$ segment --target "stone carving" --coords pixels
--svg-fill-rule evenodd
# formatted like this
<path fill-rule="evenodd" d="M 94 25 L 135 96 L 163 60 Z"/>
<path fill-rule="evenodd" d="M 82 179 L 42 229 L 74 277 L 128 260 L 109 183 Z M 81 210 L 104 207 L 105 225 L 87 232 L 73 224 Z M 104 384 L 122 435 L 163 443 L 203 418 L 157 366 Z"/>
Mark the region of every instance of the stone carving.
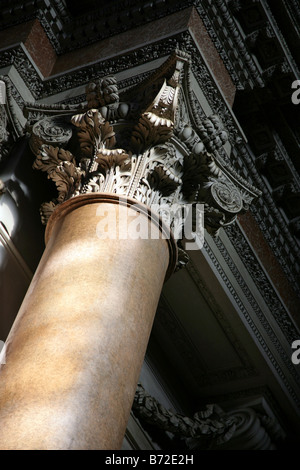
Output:
<path fill-rule="evenodd" d="M 177 106 L 178 96 L 179 73 L 184 63 L 183 61 L 178 61 L 176 69 L 173 75 L 169 81 L 164 80 L 163 85 L 152 103 L 141 116 L 132 134 L 131 141 L 134 149 L 138 152 L 152 145 L 164 142 L 170 139 L 173 130 L 174 124 L 175 111 Z"/>
<path fill-rule="evenodd" d="M 224 412 L 221 407 L 215 404 L 206 405 L 205 409 L 194 414 L 193 419 L 167 409 L 155 398 L 148 394 L 140 383 L 137 386 L 132 409 L 134 413 L 143 424 L 147 423 L 173 435 L 170 439 L 170 446 L 182 446 L 186 449 L 196 450 L 227 450 L 276 450 L 276 446 L 283 442 L 284 434 L 279 424 L 274 418 L 262 413 L 258 413 L 252 408 L 247 406 Z"/>
<path fill-rule="evenodd" d="M 216 447 L 231 439 L 235 430 L 235 420 L 227 416 L 217 405 L 213 404 L 207 405 L 205 409 L 194 414 L 193 418 L 188 417 L 168 410 L 163 406 L 153 397 L 146 392 L 141 384 L 138 384 L 133 404 L 133 411 L 141 421 L 149 423 L 180 438 L 188 449 L 204 449 Z"/>
<path fill-rule="evenodd" d="M 233 185 L 228 182 L 213 182 L 210 188 L 212 198 L 219 206 L 228 211 L 232 213 L 237 213 L 241 211 L 243 207 L 243 203 L 241 195 L 238 191 Z"/>
<path fill-rule="evenodd" d="M 128 67 L 133 67 L 137 62 L 141 64 L 148 60 L 165 56 L 178 44 L 191 55 L 192 59 L 193 72 L 200 86 L 208 100 L 214 112 L 218 114 L 226 124 L 230 142 L 233 146 L 232 153 L 232 159 L 235 169 L 241 174 L 246 170 L 256 187 L 264 191 L 264 183 L 252 160 L 249 150 L 242 141 L 241 136 L 231 114 L 215 86 L 213 81 L 189 34 L 181 34 L 157 44 L 143 47 L 139 50 L 114 59 L 108 59 L 100 64 L 94 64 L 85 69 L 50 80 L 42 83 L 34 68 L 30 66 L 28 59 L 23 50 L 15 48 L 2 54 L 1 59 L 4 66 L 14 64 L 36 98 L 40 99 L 44 96 L 81 85 L 87 81 L 89 76 L 94 80 L 101 73 L 104 67 L 112 73 Z M 283 217 L 276 204 L 265 192 L 263 196 L 257 203 L 254 214 L 264 234 L 287 276 L 295 290 L 299 292 L 298 272 L 299 268 L 297 244 L 294 237 L 290 233 Z M 230 71 L 234 71 L 221 43 L 215 33 L 215 29 L 204 8 L 199 4 L 197 8 L 203 19 L 216 46 Z M 189 96 L 189 101 L 194 116 L 204 117 L 199 111 L 200 107 L 188 83 L 185 91 Z M 57 106 L 56 114 L 67 111 L 65 105 L 51 105 L 52 113 Z M 41 105 L 31 106 L 31 117 L 35 109 L 38 114 L 42 109 Z M 221 146 L 218 151 L 226 162 L 226 155 Z M 140 76 L 130 79 L 130 84 L 139 82 Z M 272 235 L 274 230 L 280 233 L 281 237 Z M 47 114 L 46 106 L 44 106 L 43 115 Z M 283 252 L 288 254 L 288 257 L 282 256 Z M 175 136 L 178 130 L 174 128 Z M 271 225 L 267 220 L 272 220 Z"/>
<path fill-rule="evenodd" d="M 83 69 L 52 79 L 42 81 L 21 47 L 15 47 L 1 53 L 1 60 L 2 66 L 14 65 L 34 96 L 38 100 L 61 91 L 79 86 L 91 79 L 95 81 L 104 69 L 112 73 L 134 67 L 137 63 L 142 64 L 150 60 L 161 58 L 169 54 L 175 47 L 179 47 L 191 54 L 194 74 L 214 113 L 218 113 L 226 124 L 231 143 L 241 141 L 241 136 L 233 119 L 217 89 L 189 33 L 181 33 L 162 41 L 141 48 L 120 56 L 93 64 Z M 208 32 L 238 89 L 243 89 L 254 81 L 260 86 L 264 86 L 264 76 L 257 76 L 257 66 L 250 61 L 247 43 L 248 37 L 243 38 L 238 30 L 231 8 L 221 1 L 204 4 L 198 1 L 196 7 L 206 27 Z M 264 198 L 257 203 L 255 215 L 264 234 L 287 275 L 295 290 L 299 292 L 299 283 L 297 278 L 299 267 L 296 237 L 291 236 L 285 220 L 272 199 L 264 194 Z M 246 169 L 257 188 L 264 190 L 264 183 L 259 176 L 248 149 L 244 144 L 240 147 L 233 148 L 234 166 L 241 173 Z M 42 14 L 40 18 L 51 41 L 58 38 L 53 31 L 53 18 L 49 12 L 50 6 L 47 10 L 48 20 Z M 299 17 L 299 7 L 295 0 L 291 0 L 286 6 L 290 12 L 291 21 Z M 111 28 L 101 28 L 101 35 L 111 34 Z M 86 40 L 91 41 L 90 33 L 88 37 L 81 36 L 81 46 Z M 272 232 L 276 227 L 281 236 L 274 236 Z M 140 79 L 140 75 L 132 79 L 136 84 Z M 228 42 L 228 37 L 234 41 L 234 46 Z M 74 44 L 67 41 L 68 47 L 73 48 Z M 70 16 L 65 13 L 64 21 Z M 243 57 L 243 64 L 240 64 L 240 57 Z M 272 224 L 268 223 L 268 218 L 272 219 Z M 270 17 L 269 7 L 265 6 Z M 114 22 L 113 34 L 116 33 Z M 283 251 L 289 255 L 282 256 Z M 178 8 L 174 4 L 174 11 Z M 9 14 L 5 21 L 9 21 Z M 121 25 L 127 27 L 126 22 Z M 220 26 L 220 17 L 223 23 Z"/>
<path fill-rule="evenodd" d="M 239 256 L 243 256 L 243 262 L 254 281 L 258 289 L 261 293 L 264 299 L 286 338 L 289 343 L 292 343 L 293 339 L 300 334 L 289 317 L 283 303 L 279 300 L 273 287 L 266 275 L 260 268 L 258 259 L 248 243 L 245 239 L 239 227 L 235 226 L 226 228 L 226 233 Z M 238 278 L 239 272 L 235 272 L 234 265 L 227 250 L 220 240 L 216 240 L 216 243 L 220 251 L 226 260 L 226 263 Z M 261 318 L 261 313 L 257 313 L 257 317 Z"/>
<path fill-rule="evenodd" d="M 94 82 L 90 82 L 86 88 L 86 97 L 88 104 L 88 108 L 95 108 L 104 107 L 113 103 L 117 103 L 119 100 L 119 96 L 117 82 L 115 76 L 108 76 L 97 80 Z M 102 114 L 104 115 L 105 110 L 102 110 Z M 106 114 L 104 117 L 107 118 Z"/>
<path fill-rule="evenodd" d="M 274 433 L 272 428 L 276 428 L 276 424 L 271 418 L 264 415 L 260 417 L 252 408 L 242 408 L 229 412 L 228 414 L 235 423 L 236 426 L 234 434 L 231 440 L 223 443 L 219 449 L 246 450 L 276 450 L 276 446 L 273 440 L 274 436 L 278 439 Z M 268 432 L 271 427 L 271 433 Z"/>
<path fill-rule="evenodd" d="M 30 141 L 30 145 L 33 153 L 37 153 L 44 143 L 50 145 L 52 144 L 59 145 L 65 147 L 70 139 L 72 134 L 71 126 L 66 123 L 61 117 L 49 118 L 45 117 L 34 124 L 32 128 L 32 133 Z"/>
<path fill-rule="evenodd" d="M 48 145 L 43 145 L 42 150 L 35 161 L 33 167 L 41 170 L 47 172 L 49 178 L 53 180 L 56 185 L 58 192 L 57 202 L 60 203 L 64 201 L 76 193 L 77 190 L 81 181 L 82 170 L 76 166 L 76 162 L 74 156 L 68 151 L 61 148 L 55 147 Z"/>
<path fill-rule="evenodd" d="M 71 110 L 76 111 L 76 106 L 57 109 L 61 114 L 44 117 L 32 126 L 30 144 L 37 157 L 33 167 L 45 171 L 58 188 L 57 200 L 43 205 L 41 209 L 43 223 L 57 205 L 69 198 L 87 192 L 108 192 L 133 198 L 149 206 L 156 203 L 159 216 L 165 219 L 164 206 L 202 203 L 205 207 L 204 227 L 214 236 L 221 227 L 233 222 L 238 213 L 248 208 L 249 203 L 260 194 L 255 189 L 235 173 L 229 163 L 225 163 L 217 152 L 229 138 L 218 116 L 213 115 L 195 124 L 190 114 L 185 93 L 185 81 L 188 74 L 189 58 L 187 54 L 177 50 L 154 74 L 141 83 L 120 95 L 115 79 L 110 76 L 93 82 L 87 86 L 87 107 L 78 109 L 79 113 L 70 114 Z M 177 222 L 175 214 L 165 220 L 173 230 Z M 180 267 L 187 256 L 181 256 Z M 56 110 L 52 107 L 49 114 Z M 98 108 L 88 108 L 92 105 Z"/>

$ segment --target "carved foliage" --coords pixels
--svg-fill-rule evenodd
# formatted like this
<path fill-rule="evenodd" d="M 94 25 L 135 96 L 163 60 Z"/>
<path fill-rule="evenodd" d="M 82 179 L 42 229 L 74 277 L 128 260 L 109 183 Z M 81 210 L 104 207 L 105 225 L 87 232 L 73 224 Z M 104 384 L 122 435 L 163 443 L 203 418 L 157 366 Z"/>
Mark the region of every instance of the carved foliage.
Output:
<path fill-rule="evenodd" d="M 79 168 L 76 165 L 75 157 L 68 151 L 57 147 L 43 145 L 41 153 L 37 157 L 33 165 L 33 168 L 42 170 L 47 172 L 48 176 L 56 185 L 58 192 L 57 202 L 60 203 L 71 197 L 71 195 L 75 194 L 79 187 L 81 182 L 81 178 L 83 171 Z"/>
<path fill-rule="evenodd" d="M 133 132 L 132 137 L 132 145 L 135 151 L 138 152 L 150 145 L 164 142 L 170 138 L 172 134 L 173 122 L 168 119 L 162 118 L 151 112 L 145 112 L 141 117 L 138 124 Z"/>
<path fill-rule="evenodd" d="M 105 175 L 108 170 L 113 166 L 117 166 L 121 164 L 128 158 L 128 154 L 122 149 L 116 149 L 110 150 L 115 144 L 115 134 L 111 125 L 106 121 L 98 110 L 92 109 L 85 113 L 74 115 L 70 121 L 77 129 L 77 133 L 81 155 L 76 157 L 69 151 L 59 147 L 43 144 L 38 152 L 33 168 L 45 171 L 50 179 L 55 183 L 58 193 L 57 199 L 48 203 L 44 203 L 41 207 L 41 212 L 42 222 L 46 224 L 49 217 L 57 205 L 75 195 L 89 191 L 94 191 L 98 189 L 95 183 L 95 175 Z M 46 139 L 44 135 L 39 139 L 33 140 L 31 148 L 36 151 L 36 144 L 38 145 Z M 58 135 L 57 142 L 58 146 L 64 132 L 56 132 L 52 129 L 49 136 Z M 35 129 L 46 128 L 39 122 L 33 126 L 33 134 Z M 51 118 L 42 120 L 42 124 L 47 123 L 51 123 Z M 53 124 L 56 120 L 52 118 Z"/>
<path fill-rule="evenodd" d="M 95 109 L 90 109 L 86 113 L 73 116 L 71 121 L 78 129 L 77 133 L 82 153 L 84 156 L 92 158 L 95 154 L 98 151 L 103 147 L 112 148 L 115 144 L 115 134 L 111 125 L 104 119 L 99 111 Z"/>
<path fill-rule="evenodd" d="M 213 404 L 207 405 L 205 409 L 194 414 L 193 418 L 185 416 L 167 409 L 153 397 L 148 394 L 144 389 L 141 384 L 138 384 L 133 405 L 133 411 L 143 422 L 147 422 L 180 438 L 185 444 L 188 449 L 205 449 L 220 445 L 231 439 L 235 430 L 235 419 L 226 415 L 218 406 Z"/>
<path fill-rule="evenodd" d="M 95 160 L 98 165 L 98 169 L 105 174 L 112 167 L 117 166 L 121 166 L 124 161 L 128 158 L 128 154 L 124 151 L 120 149 L 109 150 L 105 148 L 98 152 Z"/>
<path fill-rule="evenodd" d="M 169 80 L 163 79 L 163 83 L 158 93 L 152 102 L 142 114 L 137 125 L 136 125 L 132 134 L 131 144 L 135 152 L 139 152 L 150 146 L 165 142 L 170 138 L 173 132 L 176 111 L 178 103 L 178 97 L 181 78 L 181 73 L 184 67 L 185 62 L 188 60 L 187 56 L 179 51 L 176 51 L 170 59 L 174 62 L 172 75 Z"/>

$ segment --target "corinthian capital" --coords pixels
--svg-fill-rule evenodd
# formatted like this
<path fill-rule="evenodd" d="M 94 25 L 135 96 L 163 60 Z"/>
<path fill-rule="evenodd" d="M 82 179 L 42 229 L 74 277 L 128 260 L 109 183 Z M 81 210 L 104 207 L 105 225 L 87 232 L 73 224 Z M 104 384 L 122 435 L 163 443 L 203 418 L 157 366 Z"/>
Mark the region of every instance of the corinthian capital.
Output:
<path fill-rule="evenodd" d="M 213 115 L 197 121 L 191 116 L 189 74 L 189 56 L 181 51 L 176 52 L 149 78 L 131 89 L 119 92 L 115 78 L 110 76 L 87 85 L 87 103 L 76 108 L 56 105 L 49 108 L 43 107 L 39 109 L 28 106 L 27 115 L 40 113 L 40 119 L 30 123 L 31 135 L 31 147 L 36 156 L 34 168 L 44 171 L 57 187 L 58 195 L 56 199 L 44 204 L 41 209 L 42 219 L 45 224 L 57 205 L 74 196 L 90 192 L 107 192 L 129 197 L 150 206 L 154 204 L 162 206 L 204 204 L 204 226 L 212 235 L 216 235 L 221 227 L 234 221 L 237 214 L 247 209 L 250 203 L 259 195 L 258 191 L 236 173 L 230 165 L 222 160 L 218 152 L 228 139 L 226 130 L 218 117 Z M 173 220 L 169 221 L 172 229 Z"/>

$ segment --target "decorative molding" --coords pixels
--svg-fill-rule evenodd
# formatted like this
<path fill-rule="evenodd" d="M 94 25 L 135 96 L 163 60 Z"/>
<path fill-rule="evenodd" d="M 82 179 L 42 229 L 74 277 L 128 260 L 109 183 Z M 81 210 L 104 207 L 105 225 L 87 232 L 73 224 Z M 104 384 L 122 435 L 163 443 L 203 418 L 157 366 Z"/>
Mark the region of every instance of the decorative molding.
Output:
<path fill-rule="evenodd" d="M 225 2 L 221 0 L 217 0 L 214 2 L 207 0 L 203 2 L 199 0 L 196 3 L 196 8 L 205 25 L 206 28 L 226 67 L 231 75 L 234 82 L 239 89 L 244 89 L 256 85 L 260 87 L 264 87 L 264 82 L 261 76 L 260 71 L 247 48 L 244 40 Z M 224 37 L 220 40 L 220 28 Z M 233 50 L 234 52 L 230 54 L 227 53 Z"/>
<path fill-rule="evenodd" d="M 188 36 L 185 41 L 185 48 L 193 58 L 198 58 L 192 62 L 192 69 L 200 87 L 213 110 L 226 125 L 229 141 L 232 146 L 231 163 L 234 167 L 236 176 L 237 172 L 245 178 L 247 174 L 247 181 L 254 184 L 261 191 L 262 195 L 258 200 L 253 211 L 254 217 L 259 221 L 259 225 L 275 254 L 282 266 L 295 291 L 300 294 L 299 279 L 300 266 L 298 261 L 300 252 L 294 237 L 290 234 L 286 222 L 277 207 L 271 195 L 266 188 L 265 182 L 255 167 L 250 149 L 244 142 L 231 113 L 217 90 L 210 74 L 197 53 L 195 46 Z M 269 217 L 272 221 L 272 229 L 277 229 L 281 236 L 276 238 L 269 231 L 269 227 L 265 224 Z M 217 150 L 216 155 L 222 153 L 222 159 L 226 161 L 226 156 L 221 148 Z M 286 256 L 290 254 L 293 259 L 286 262 Z M 197 109 L 193 108 L 193 115 L 197 117 Z M 191 104 L 195 104 L 195 99 L 190 99 Z"/>
<path fill-rule="evenodd" d="M 3 16 L 6 20 L 5 27 L 35 18 L 39 19 L 49 39 L 57 54 L 61 54 L 123 32 L 129 29 L 163 17 L 194 6 L 198 12 L 206 27 L 212 40 L 220 54 L 234 81 L 238 87 L 246 87 L 253 82 L 263 87 L 263 82 L 260 76 L 260 72 L 248 51 L 244 40 L 237 27 L 233 16 L 223 1 L 216 2 L 193 0 L 188 0 L 184 2 L 174 1 L 171 5 L 164 0 L 155 4 L 155 8 L 148 7 L 134 2 L 119 2 L 117 14 L 106 5 L 102 5 L 101 9 L 93 8 L 93 16 L 88 10 L 77 17 L 71 17 L 68 9 L 62 4 L 55 0 L 50 4 L 40 0 L 38 6 L 33 0 L 26 3 L 26 11 L 22 11 L 22 6 L 10 17 L 8 9 L 4 9 Z M 232 49 L 232 44 L 228 38 L 234 39 L 235 49 L 239 52 L 230 56 L 227 51 Z M 86 29 L 90 22 L 92 17 L 94 27 L 86 35 Z M 219 34 L 221 20 L 222 39 Z M 242 56 L 243 66 L 239 63 Z M 74 31 L 78 32 L 75 36 Z"/>
<path fill-rule="evenodd" d="M 268 26 L 270 29 L 273 37 L 277 37 L 280 42 L 280 47 L 283 49 L 285 57 L 284 60 L 287 66 L 285 69 L 285 74 L 292 70 L 298 78 L 300 75 L 300 70 L 295 60 L 294 60 L 286 41 L 269 6 L 267 1 L 261 0 L 261 4 L 267 13 L 268 22 L 269 22 Z M 298 9 L 299 12 L 299 6 Z"/>
<path fill-rule="evenodd" d="M 262 177 L 257 170 L 252 160 L 249 152 L 249 148 L 241 144 L 237 149 L 233 149 L 233 153 L 238 158 L 242 157 L 246 164 L 251 170 L 251 175 L 256 186 L 262 190 L 262 197 L 257 201 L 255 210 L 250 210 L 274 254 L 280 264 L 296 294 L 300 297 L 299 275 L 300 271 L 300 265 L 299 260 L 300 250 L 295 239 L 290 232 L 287 223 L 280 212 L 274 199 L 266 187 Z M 274 232 L 278 235 L 274 237 Z"/>
<path fill-rule="evenodd" d="M 300 333 L 296 328 L 290 318 L 285 308 L 279 299 L 271 283 L 267 278 L 260 266 L 258 260 L 239 227 L 237 223 L 235 225 L 226 229 L 226 233 L 232 244 L 246 268 L 257 288 L 260 292 L 277 323 L 286 338 L 288 343 L 292 344 L 295 339 L 299 337 Z M 214 241 L 233 272 L 234 266 L 229 254 L 220 240 L 220 239 Z M 238 277 L 236 270 L 236 277 Z"/>
<path fill-rule="evenodd" d="M 94 6 L 92 16 L 88 9 L 78 17 L 72 17 L 63 3 L 54 0 L 50 3 L 41 0 L 37 3 L 32 0 L 26 4 L 25 12 L 23 4 L 14 10 L 3 7 L 3 14 L 5 28 L 37 17 L 41 23 L 51 43 L 57 54 L 61 54 L 117 34 L 146 23 L 194 6 L 198 12 L 213 42 L 237 87 L 243 89 L 256 84 L 260 87 L 264 86 L 264 80 L 260 71 L 247 47 L 247 34 L 244 38 L 236 23 L 235 14 L 236 10 L 242 10 L 242 6 L 231 8 L 234 2 L 230 2 L 229 7 L 221 0 L 215 2 L 195 0 L 188 0 L 184 2 L 174 1 L 171 5 L 164 0 L 155 4 L 155 8 L 148 7 L 134 2 L 118 2 L 118 15 L 106 5 L 102 5 L 100 10 Z M 285 45 L 284 38 L 280 36 L 281 32 L 269 11 L 268 5 L 263 2 L 267 10 L 266 21 L 270 26 L 270 21 L 274 26 L 286 53 L 291 61 L 291 55 Z M 89 35 L 85 32 L 92 18 L 94 28 L 89 28 Z M 290 11 L 294 7 L 294 3 L 289 7 Z M 232 49 L 237 52 L 229 54 Z M 291 15 L 295 15 L 295 7 Z"/>
<path fill-rule="evenodd" d="M 145 7 L 144 2 L 135 0 L 119 1 L 117 9 L 112 9 L 110 5 L 102 4 L 100 8 L 93 4 L 92 6 L 87 3 L 85 10 L 81 11 L 81 14 L 73 16 L 65 3 L 58 0 L 53 0 L 50 2 L 46 0 L 28 0 L 25 7 L 23 2 L 15 2 L 14 8 L 10 5 L 4 5 L 2 11 L 2 20 L 0 24 L 3 28 L 8 28 L 18 24 L 38 18 L 44 29 L 52 46 L 57 54 L 62 54 L 88 45 L 95 42 L 126 31 L 134 27 L 140 26 L 168 15 L 191 7 L 193 4 L 193 0 L 185 0 L 185 2 L 173 2 L 171 6 L 166 0 L 162 0 L 155 3 L 154 8 L 150 5 Z M 89 28 L 92 20 L 94 28 Z"/>

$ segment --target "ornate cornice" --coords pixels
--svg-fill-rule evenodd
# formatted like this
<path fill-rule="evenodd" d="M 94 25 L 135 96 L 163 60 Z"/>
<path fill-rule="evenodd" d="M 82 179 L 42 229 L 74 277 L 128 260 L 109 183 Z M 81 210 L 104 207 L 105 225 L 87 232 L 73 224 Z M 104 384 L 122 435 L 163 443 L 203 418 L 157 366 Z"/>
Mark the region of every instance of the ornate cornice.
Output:
<path fill-rule="evenodd" d="M 197 10 L 204 23 L 207 30 L 232 78 L 238 89 L 243 89 L 255 86 L 264 87 L 264 81 L 261 76 L 260 71 L 249 51 L 232 15 L 225 2 L 221 0 L 217 0 L 213 3 L 208 0 L 203 1 L 197 0 L 195 4 Z M 232 50 L 232 42 L 234 42 L 234 49 L 235 53 L 229 55 L 227 51 Z M 220 30 L 224 33 L 220 36 Z M 240 61 L 242 58 L 242 66 Z"/>
<path fill-rule="evenodd" d="M 6 28 L 38 18 L 42 25 L 51 43 L 57 54 L 61 54 L 123 32 L 163 17 L 167 15 L 187 8 L 193 4 L 193 0 L 187 0 L 183 2 L 176 1 L 170 6 L 166 0 L 162 0 L 156 3 L 154 8 L 145 7 L 143 0 L 135 0 L 119 1 L 116 9 L 105 3 L 100 6 L 86 2 L 86 8 L 82 10 L 80 16 L 72 15 L 72 8 L 68 8 L 65 2 L 58 0 L 29 0 L 25 3 L 16 1 L 13 7 L 9 1 L 2 5 L 2 21 L 0 21 L 0 27 Z M 93 28 L 89 27 L 93 21 Z"/>
<path fill-rule="evenodd" d="M 280 264 L 296 294 L 300 297 L 299 275 L 300 269 L 299 257 L 300 251 L 297 241 L 290 231 L 287 223 L 280 211 L 276 202 L 266 186 L 262 176 L 258 171 L 254 164 L 249 147 L 244 144 L 239 144 L 236 149 L 233 149 L 233 154 L 237 157 L 242 156 L 243 160 L 251 173 L 254 183 L 262 192 L 262 196 L 257 202 L 255 211 L 251 211 L 274 254 Z"/>
<path fill-rule="evenodd" d="M 23 2 L 17 2 L 13 9 L 9 3 L 3 5 L 2 22 L 2 27 L 5 28 L 37 18 L 42 25 L 55 51 L 59 55 L 121 33 L 167 16 L 194 7 L 199 14 L 213 42 L 230 74 L 233 81 L 238 89 L 248 89 L 254 86 L 264 87 L 269 79 L 278 69 L 277 61 L 266 68 L 260 67 L 251 47 L 259 36 L 262 30 L 268 29 L 274 38 L 280 38 L 278 43 L 284 57 L 282 61 L 283 66 L 282 71 L 286 73 L 297 70 L 297 66 L 269 7 L 268 2 L 261 0 L 257 2 L 249 1 L 243 3 L 233 0 L 226 2 L 219 0 L 212 2 L 208 0 L 199 0 L 173 1 L 171 5 L 166 0 L 162 0 L 146 7 L 142 1 L 119 1 L 115 10 L 109 4 L 103 4 L 100 9 L 95 3 L 91 4 L 87 3 L 85 9 L 81 8 L 80 15 L 73 16 L 65 3 L 54 0 L 50 2 L 43 0 L 29 0 L 24 7 Z M 246 16 L 249 6 L 257 9 L 263 17 L 254 31 L 248 32 L 241 31 L 241 25 L 236 14 L 245 11 Z M 290 21 L 293 22 L 293 17 L 298 10 L 294 2 L 289 8 L 291 15 Z M 90 27 L 92 21 L 94 27 Z"/>
<path fill-rule="evenodd" d="M 272 284 L 261 269 L 258 259 L 244 237 L 238 224 L 235 224 L 235 226 L 226 228 L 226 233 L 236 251 L 242 258 L 247 270 L 268 306 L 278 325 L 281 329 L 289 344 L 299 337 L 300 332 L 296 328 L 284 306 L 278 297 Z M 229 254 L 220 239 L 216 239 L 215 242 L 227 263 L 231 268 L 232 272 L 234 270 L 233 263 Z"/>
<path fill-rule="evenodd" d="M 110 5 L 104 3 L 99 10 L 96 4 L 87 4 L 85 9 L 81 9 L 80 16 L 73 16 L 64 3 L 54 0 L 50 2 L 29 0 L 24 7 L 23 2 L 17 2 L 13 9 L 9 3 L 3 5 L 2 26 L 6 28 L 36 18 L 40 21 L 51 43 L 57 54 L 61 54 L 123 32 L 174 13 L 193 7 L 197 10 L 207 29 L 233 80 L 238 88 L 243 89 L 256 85 L 261 87 L 265 86 L 264 72 L 257 65 L 249 48 L 249 34 L 242 34 L 235 15 L 236 11 L 242 10 L 244 6 L 241 2 L 232 1 L 227 4 L 221 0 L 213 2 L 206 0 L 186 0 L 185 2 L 173 1 L 171 5 L 164 0 L 145 7 L 144 2 L 134 1 L 119 1 L 117 9 L 112 9 Z M 262 1 L 251 3 L 259 9 L 265 8 L 267 12 L 264 19 L 269 28 L 274 28 L 276 36 L 280 36 L 283 49 L 289 61 L 293 60 L 279 29 L 271 13 L 267 3 Z M 228 54 L 232 49 L 232 41 L 234 44 L 235 54 Z M 245 9 L 249 7 L 250 2 L 245 2 Z M 93 29 L 89 26 L 93 21 Z"/>

